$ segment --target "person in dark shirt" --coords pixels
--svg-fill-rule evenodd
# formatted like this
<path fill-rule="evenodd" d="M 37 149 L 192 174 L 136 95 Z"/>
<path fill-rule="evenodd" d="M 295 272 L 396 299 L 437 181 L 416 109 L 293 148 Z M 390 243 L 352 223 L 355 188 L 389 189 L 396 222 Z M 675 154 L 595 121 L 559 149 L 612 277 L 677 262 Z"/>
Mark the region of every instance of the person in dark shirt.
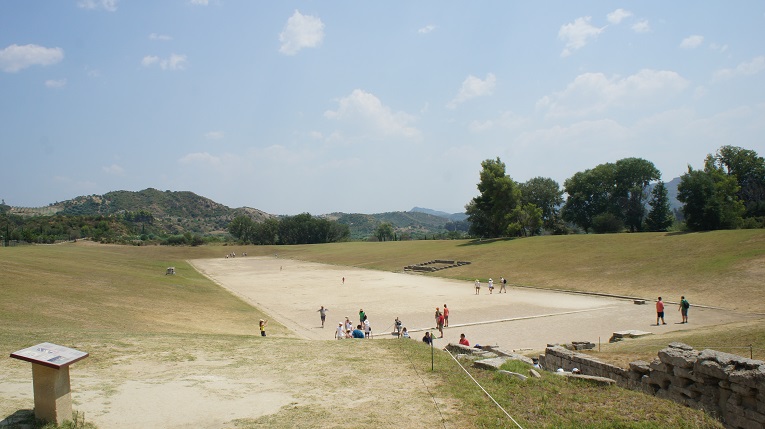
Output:
<path fill-rule="evenodd" d="M 431 343 L 432 345 L 432 338 L 429 331 L 426 331 L 424 336 L 422 339 L 423 342 L 430 345 Z"/>
<path fill-rule="evenodd" d="M 361 325 L 357 325 L 357 328 L 353 330 L 352 335 L 353 338 L 357 338 L 364 339 L 365 337 L 365 335 L 361 328 Z"/>

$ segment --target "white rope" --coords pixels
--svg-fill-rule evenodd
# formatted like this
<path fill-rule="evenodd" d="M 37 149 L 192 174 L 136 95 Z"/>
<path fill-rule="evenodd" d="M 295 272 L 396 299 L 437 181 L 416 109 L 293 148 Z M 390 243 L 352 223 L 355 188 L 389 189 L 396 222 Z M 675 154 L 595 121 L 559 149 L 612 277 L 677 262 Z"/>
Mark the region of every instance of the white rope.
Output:
<path fill-rule="evenodd" d="M 505 414 L 519 429 L 523 429 L 523 427 L 502 407 L 480 384 L 464 367 L 448 350 L 445 350 L 449 355 L 458 365 L 470 378 L 497 406 L 498 408 L 502 410 Z"/>

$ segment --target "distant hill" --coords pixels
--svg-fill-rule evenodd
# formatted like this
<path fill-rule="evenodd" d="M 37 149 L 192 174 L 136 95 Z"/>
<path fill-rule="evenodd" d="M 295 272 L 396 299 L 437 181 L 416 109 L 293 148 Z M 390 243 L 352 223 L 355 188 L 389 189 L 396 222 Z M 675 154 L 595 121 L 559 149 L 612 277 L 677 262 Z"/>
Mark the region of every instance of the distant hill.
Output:
<path fill-rule="evenodd" d="M 444 217 L 421 212 L 390 212 L 374 214 L 342 213 L 332 213 L 321 216 L 349 226 L 352 240 L 363 240 L 373 236 L 378 226 L 383 223 L 388 223 L 392 225 L 398 237 L 419 239 L 439 234 L 447 233 L 446 227 L 450 220 Z"/>
<path fill-rule="evenodd" d="M 148 212 L 154 218 L 150 230 L 167 234 L 183 234 L 187 232 L 205 235 L 218 235 L 226 233 L 229 223 L 235 218 L 243 215 L 260 222 L 277 216 L 256 209 L 247 207 L 231 208 L 189 191 L 165 191 L 149 188 L 141 191 L 114 191 L 101 195 L 80 196 L 67 201 L 52 203 L 47 206 L 38 208 L 1 206 L 0 212 L 24 216 L 51 216 L 56 214 L 74 216 L 117 216 L 129 213 Z M 352 240 L 365 240 L 372 236 L 379 225 L 386 222 L 392 225 L 398 237 L 407 238 L 423 238 L 447 233 L 446 227 L 453 215 L 441 216 L 423 212 L 428 209 L 421 209 L 408 212 L 391 212 L 376 214 L 357 214 L 335 213 L 320 216 L 349 225 Z"/>
<path fill-rule="evenodd" d="M 247 207 L 233 209 L 188 191 L 161 191 L 151 188 L 136 192 L 130 191 L 115 191 L 100 195 L 79 196 L 73 199 L 38 208 L 10 207 L 8 213 L 26 216 L 41 216 L 58 214 L 76 216 L 110 216 L 141 211 L 150 213 L 154 219 L 153 226 L 169 234 L 181 234 L 187 232 L 199 234 L 220 234 L 225 232 L 229 222 L 237 216 L 244 215 L 256 221 L 262 221 L 274 216 L 262 211 Z"/>
<path fill-rule="evenodd" d="M 444 212 L 425 208 L 415 207 L 410 210 L 410 212 L 417 212 L 430 214 L 432 215 L 446 218 L 452 221 L 462 221 L 466 220 L 468 216 L 464 213 L 455 213 L 451 214 Z"/>

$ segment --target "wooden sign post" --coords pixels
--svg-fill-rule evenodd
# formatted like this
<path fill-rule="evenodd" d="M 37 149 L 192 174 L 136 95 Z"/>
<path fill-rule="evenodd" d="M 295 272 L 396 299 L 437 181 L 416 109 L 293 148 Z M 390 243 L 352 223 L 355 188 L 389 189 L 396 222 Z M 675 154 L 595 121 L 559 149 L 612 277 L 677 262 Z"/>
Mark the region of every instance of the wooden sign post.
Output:
<path fill-rule="evenodd" d="M 69 365 L 90 356 L 88 353 L 50 343 L 43 343 L 11 353 L 10 357 L 33 363 L 32 364 L 34 398 L 34 409 L 36 418 L 51 423 L 62 425 L 63 421 L 72 419 L 72 404 L 70 390 Z"/>

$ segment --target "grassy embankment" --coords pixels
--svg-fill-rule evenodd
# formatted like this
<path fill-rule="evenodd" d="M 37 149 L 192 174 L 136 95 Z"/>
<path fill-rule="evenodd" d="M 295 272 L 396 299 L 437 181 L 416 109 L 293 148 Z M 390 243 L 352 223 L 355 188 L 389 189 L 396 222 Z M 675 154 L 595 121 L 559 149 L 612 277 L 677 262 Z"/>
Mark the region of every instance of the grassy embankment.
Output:
<path fill-rule="evenodd" d="M 81 363 L 83 370 L 108 367 L 113 361 L 152 349 L 171 361 L 189 359 L 184 349 L 161 350 L 163 342 L 203 349 L 215 344 L 216 350 L 263 347 L 256 337 L 256 324 L 262 314 L 194 272 L 183 260 L 207 257 L 220 257 L 231 251 L 293 258 L 400 272 L 404 265 L 439 258 L 472 261 L 471 265 L 434 274 L 463 279 L 507 276 L 513 284 L 605 292 L 638 296 L 686 294 L 696 303 L 753 311 L 759 310 L 763 259 L 765 255 L 765 232 L 755 230 L 673 235 L 658 234 L 552 237 L 493 242 L 437 241 L 379 243 L 352 243 L 312 246 L 271 247 L 239 246 L 187 248 L 102 246 L 81 244 L 0 249 L 3 271 L 0 292 L 0 346 L 8 352 L 56 337 L 59 343 L 90 350 L 92 356 Z M 678 427 L 679 418 L 687 422 L 686 427 L 711 427 L 715 424 L 697 412 L 633 392 L 580 385 L 547 377 L 524 385 L 472 370 L 508 411 L 526 427 Z M 420 368 L 423 383 L 435 391 L 449 422 L 464 427 L 508 427 L 509 421 L 473 386 L 444 353 L 436 353 L 437 371 L 429 374 L 430 352 L 415 342 L 403 344 L 387 341 L 370 343 L 367 355 L 349 357 L 351 367 L 382 353 L 394 368 Z M 755 344 L 755 348 L 764 348 L 765 326 L 760 322 L 719 328 L 703 333 L 679 333 L 662 337 L 664 345 L 675 337 L 693 345 L 697 342 L 721 344 L 729 340 Z M 332 419 L 331 409 L 290 407 L 266 418 L 240 422 L 242 427 L 274 426 L 283 427 L 316 419 Z M 287 330 L 272 321 L 269 330 L 281 358 L 300 362 L 304 341 L 292 338 Z M 25 405 L 11 401 L 0 409 L 0 417 L 8 416 Z M 618 346 L 613 357 L 640 355 L 629 347 L 635 342 Z M 311 344 L 311 349 L 334 354 L 339 344 Z M 354 422 L 383 423 L 377 415 L 354 415 Z M 413 385 L 396 396 L 422 395 L 423 385 Z M 158 275 L 168 266 L 177 266 L 180 274 L 173 276 Z"/>

